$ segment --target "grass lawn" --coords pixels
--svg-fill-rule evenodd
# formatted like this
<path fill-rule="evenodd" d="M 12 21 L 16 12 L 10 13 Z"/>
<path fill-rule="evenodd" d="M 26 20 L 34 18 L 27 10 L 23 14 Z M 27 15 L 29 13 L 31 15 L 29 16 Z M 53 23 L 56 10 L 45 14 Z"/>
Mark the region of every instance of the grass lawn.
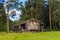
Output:
<path fill-rule="evenodd" d="M 0 40 L 60 40 L 60 32 L 56 31 L 58 32 L 44 32 L 32 33 L 28 32 L 20 33 L 0 33 Z"/>

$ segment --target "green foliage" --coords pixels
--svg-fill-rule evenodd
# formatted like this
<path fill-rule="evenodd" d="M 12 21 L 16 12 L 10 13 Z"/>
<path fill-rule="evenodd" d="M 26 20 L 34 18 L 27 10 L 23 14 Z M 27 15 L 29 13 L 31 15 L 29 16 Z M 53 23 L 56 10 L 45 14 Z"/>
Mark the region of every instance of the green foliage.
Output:
<path fill-rule="evenodd" d="M 54 1 L 52 5 L 53 10 L 52 8 L 52 14 L 54 14 L 54 17 L 57 17 L 59 21 L 59 17 L 58 17 L 60 14 L 60 9 L 59 5 L 60 7 L 60 2 L 58 1 Z"/>
<path fill-rule="evenodd" d="M 16 9 L 20 9 L 22 12 L 22 14 L 19 21 L 22 22 L 23 22 L 30 19 L 35 18 L 33 19 L 38 19 L 44 21 L 46 26 L 47 26 L 48 25 L 49 26 L 49 17 L 48 14 L 49 16 L 48 11 L 48 7 L 49 9 L 48 5 L 44 4 L 44 1 L 42 0 L 37 0 L 39 1 L 35 0 L 29 0 L 25 2 L 25 4 L 24 6 L 22 2 L 18 3 L 16 1 L 16 5 L 13 6 L 15 6 L 19 4 L 21 7 Z M 53 29 L 55 29 L 55 23 L 59 21 L 60 21 L 60 0 L 50 0 L 52 1 L 51 4 L 51 9 L 52 13 L 51 11 L 52 15 L 52 26 L 54 26 Z M 0 29 L 1 31 L 6 30 L 6 25 L 7 27 L 6 22 L 7 22 L 6 18 L 7 20 L 6 16 L 3 5 L 2 3 L 2 8 L 0 5 L 1 10 L 0 8 Z M 10 25 L 12 25 L 16 23 L 17 22 L 14 22 L 10 21 Z M 10 2 L 15 2 L 15 0 L 10 0 Z M 9 9 L 11 5 L 7 5 L 8 9 Z M 46 27 L 46 28 L 50 28 L 48 27 Z M 37 6 L 36 7 L 36 5 L 37 5 Z M 46 7 L 45 8 L 45 6 L 46 6 Z M 47 24 L 47 25 L 46 25 L 46 24 Z"/>
<path fill-rule="evenodd" d="M 54 2 L 53 0 L 51 4 L 52 8 L 52 23 L 54 24 L 59 21 L 60 21 L 60 6 L 59 8 L 60 4 L 60 1 L 59 0 L 55 0 Z"/>
<path fill-rule="evenodd" d="M 0 11 L 0 16 L 1 14 L 0 19 L 0 31 L 6 31 L 6 15 L 4 9 L 3 4 L 0 4 L 0 9 L 1 7 Z M 2 5 L 3 6 L 1 6 L 1 5 Z"/>
<path fill-rule="evenodd" d="M 21 7 L 22 13 L 21 19 L 26 20 L 34 18 L 37 19 L 43 19 L 43 15 L 44 17 L 43 13 L 43 9 L 44 5 L 43 1 L 41 1 L 39 0 L 38 4 L 37 5 L 38 5 L 37 9 L 39 10 L 36 10 L 36 4 L 36 0 L 27 0 L 29 1 L 25 2 L 25 7 L 23 6 Z"/>

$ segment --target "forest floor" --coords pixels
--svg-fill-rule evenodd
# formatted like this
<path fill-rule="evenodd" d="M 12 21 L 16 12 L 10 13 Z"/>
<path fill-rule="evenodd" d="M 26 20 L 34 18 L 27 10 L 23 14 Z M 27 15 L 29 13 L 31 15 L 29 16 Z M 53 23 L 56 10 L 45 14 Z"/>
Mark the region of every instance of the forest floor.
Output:
<path fill-rule="evenodd" d="M 43 32 L 33 33 L 29 32 L 17 33 L 6 33 L 4 32 L 0 33 L 0 40 L 60 40 L 60 32 L 58 31 L 54 32 L 56 31 L 52 32 Z"/>

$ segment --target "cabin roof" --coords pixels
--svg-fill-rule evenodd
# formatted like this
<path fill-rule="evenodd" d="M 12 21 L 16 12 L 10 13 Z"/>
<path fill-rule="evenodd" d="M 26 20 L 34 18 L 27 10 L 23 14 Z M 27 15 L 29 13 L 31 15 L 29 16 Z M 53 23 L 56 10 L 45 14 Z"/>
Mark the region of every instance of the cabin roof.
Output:
<path fill-rule="evenodd" d="M 38 22 L 42 22 L 40 20 L 34 19 L 30 19 L 32 20 L 28 20 L 26 21 L 21 23 L 21 24 L 25 24 L 25 23 L 33 21 Z"/>
<path fill-rule="evenodd" d="M 40 22 L 43 24 L 44 23 L 40 20 L 35 19 L 31 19 L 29 20 L 28 20 L 24 22 L 18 22 L 12 26 L 18 26 L 26 23 L 29 22 L 33 21 L 41 23 Z"/>

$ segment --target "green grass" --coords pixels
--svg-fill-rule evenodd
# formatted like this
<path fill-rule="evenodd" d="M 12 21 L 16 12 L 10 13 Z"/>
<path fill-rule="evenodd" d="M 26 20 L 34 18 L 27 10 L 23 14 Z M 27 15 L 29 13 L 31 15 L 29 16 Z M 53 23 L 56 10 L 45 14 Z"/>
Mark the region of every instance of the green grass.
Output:
<path fill-rule="evenodd" d="M 23 33 L 0 33 L 0 40 L 60 40 L 60 32 L 41 32 L 35 33 L 25 32 Z"/>

